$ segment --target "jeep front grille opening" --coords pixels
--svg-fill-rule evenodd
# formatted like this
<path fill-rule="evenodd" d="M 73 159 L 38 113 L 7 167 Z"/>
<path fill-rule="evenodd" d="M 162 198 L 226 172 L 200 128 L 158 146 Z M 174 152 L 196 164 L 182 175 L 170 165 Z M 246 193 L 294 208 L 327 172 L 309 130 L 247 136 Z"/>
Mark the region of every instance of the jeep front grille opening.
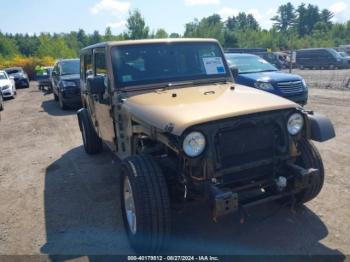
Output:
<path fill-rule="evenodd" d="M 231 128 L 227 128 L 219 130 L 216 136 L 216 145 L 217 159 L 220 168 L 229 168 L 239 166 L 247 165 L 261 161 L 268 160 L 273 160 L 274 157 L 284 155 L 287 151 L 287 140 L 285 137 L 285 132 L 282 128 L 284 127 L 278 124 L 278 120 L 271 118 L 271 119 L 260 121 L 257 119 L 243 122 Z"/>

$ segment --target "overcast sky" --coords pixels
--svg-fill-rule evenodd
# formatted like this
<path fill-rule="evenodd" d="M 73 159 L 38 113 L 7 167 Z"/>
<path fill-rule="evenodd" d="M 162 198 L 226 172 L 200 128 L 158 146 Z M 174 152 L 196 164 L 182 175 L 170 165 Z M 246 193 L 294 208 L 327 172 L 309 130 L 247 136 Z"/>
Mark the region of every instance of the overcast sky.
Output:
<path fill-rule="evenodd" d="M 216 13 L 220 14 L 224 19 L 228 16 L 235 15 L 240 11 L 242 11 L 253 14 L 263 28 L 270 28 L 272 24 L 270 19 L 276 12 L 279 5 L 287 3 L 289 1 L 261 0 L 251 0 L 247 1 L 229 0 L 58 0 L 36 0 L 32 1 L 24 0 L 18 0 L 14 1 L 5 1 L 1 3 L 0 14 L 0 31 L 12 33 L 27 33 L 31 34 L 43 32 L 66 32 L 75 31 L 81 28 L 90 33 L 98 29 L 102 34 L 107 26 L 111 26 L 113 33 L 117 34 L 125 31 L 125 25 L 129 10 L 139 9 L 152 31 L 163 27 L 168 33 L 175 32 L 182 34 L 184 31 L 184 25 L 196 18 L 201 18 Z M 327 8 L 335 13 L 334 21 L 341 22 L 350 20 L 350 0 L 337 1 L 331 0 L 314 0 L 305 2 L 308 3 L 317 4 L 321 9 Z M 296 6 L 305 1 L 298 1 L 290 1 Z"/>

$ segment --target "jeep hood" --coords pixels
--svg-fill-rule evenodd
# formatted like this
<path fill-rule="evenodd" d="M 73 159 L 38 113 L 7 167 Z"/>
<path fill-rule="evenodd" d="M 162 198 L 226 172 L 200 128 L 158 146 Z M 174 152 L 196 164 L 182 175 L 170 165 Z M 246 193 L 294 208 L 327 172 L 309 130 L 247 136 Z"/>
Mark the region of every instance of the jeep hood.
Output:
<path fill-rule="evenodd" d="M 131 114 L 143 121 L 157 128 L 164 130 L 169 124 L 173 126 L 172 134 L 180 135 L 188 128 L 194 125 L 203 123 L 242 115 L 274 110 L 292 108 L 298 107 L 298 105 L 288 100 L 266 92 L 240 85 L 234 83 L 235 89 L 231 90 L 232 83 L 228 84 L 222 84 L 182 88 L 160 91 L 156 91 L 135 95 L 130 97 L 125 101 L 124 105 Z"/>

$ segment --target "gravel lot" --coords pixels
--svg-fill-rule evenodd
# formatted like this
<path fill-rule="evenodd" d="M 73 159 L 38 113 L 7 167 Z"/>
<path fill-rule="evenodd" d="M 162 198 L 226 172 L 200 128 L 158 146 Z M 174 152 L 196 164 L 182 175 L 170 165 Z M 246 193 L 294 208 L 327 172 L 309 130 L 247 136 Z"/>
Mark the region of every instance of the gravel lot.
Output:
<path fill-rule="evenodd" d="M 309 86 L 313 88 L 331 89 L 344 90 L 350 91 L 350 69 L 342 70 L 305 70 L 293 69 L 293 74 L 297 74 L 303 77 Z M 285 72 L 289 72 L 287 69 Z"/>
<path fill-rule="evenodd" d="M 125 235 L 122 223 L 117 188 L 118 168 L 118 160 L 106 150 L 102 154 L 92 157 L 84 153 L 81 138 L 74 111 L 61 111 L 50 95 L 43 95 L 32 82 L 31 88 L 18 90 L 18 95 L 15 100 L 6 101 L 0 125 L 0 254 L 63 254 L 70 258 L 78 258 L 80 254 L 132 254 Z M 323 157 L 326 170 L 326 180 L 324 188 L 319 197 L 294 213 L 288 208 L 272 204 L 265 205 L 251 212 L 247 222 L 241 225 L 237 216 L 225 218 L 216 225 L 210 218 L 209 210 L 205 206 L 190 204 L 181 209 L 177 207 L 173 211 L 173 228 L 172 243 L 164 252 L 168 254 L 277 254 L 350 254 L 350 181 L 349 177 L 350 161 L 350 92 L 330 90 L 311 89 L 308 108 L 327 115 L 331 118 L 336 128 L 337 138 L 323 144 L 317 144 Z"/>

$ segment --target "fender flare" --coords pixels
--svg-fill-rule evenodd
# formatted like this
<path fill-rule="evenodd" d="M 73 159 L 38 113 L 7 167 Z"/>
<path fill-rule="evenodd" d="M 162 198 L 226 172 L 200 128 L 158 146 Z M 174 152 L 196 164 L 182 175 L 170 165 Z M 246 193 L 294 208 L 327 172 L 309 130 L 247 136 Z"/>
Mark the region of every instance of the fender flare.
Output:
<path fill-rule="evenodd" d="M 87 111 L 87 109 L 86 108 L 82 108 L 77 111 L 77 116 L 79 125 L 80 131 L 82 131 L 81 120 L 81 113 L 82 115 L 83 111 Z"/>

